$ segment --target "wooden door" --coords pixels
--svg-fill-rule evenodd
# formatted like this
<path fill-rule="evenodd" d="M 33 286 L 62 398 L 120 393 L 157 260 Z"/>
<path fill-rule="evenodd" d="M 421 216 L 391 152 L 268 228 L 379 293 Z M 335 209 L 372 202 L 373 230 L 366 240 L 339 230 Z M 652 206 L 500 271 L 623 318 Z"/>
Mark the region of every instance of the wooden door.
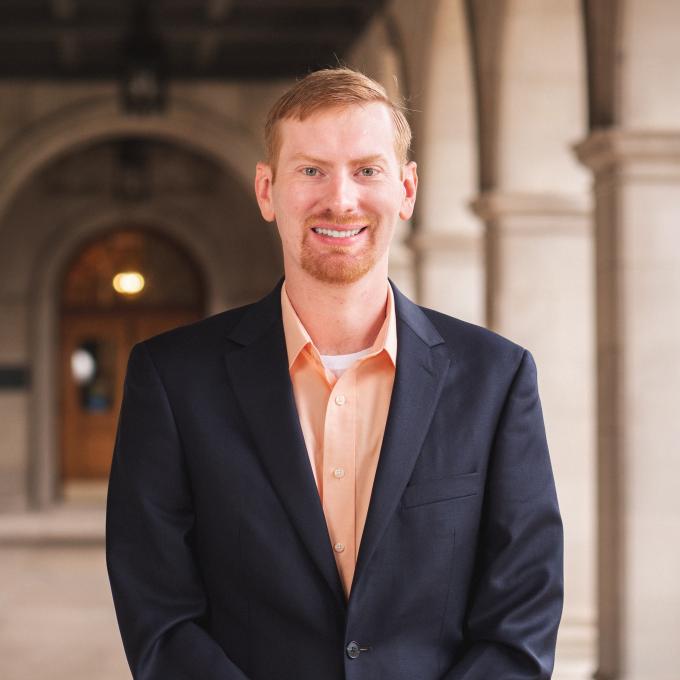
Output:
<path fill-rule="evenodd" d="M 62 320 L 61 368 L 62 460 L 62 476 L 64 480 L 86 480 L 107 479 L 109 472 L 128 356 L 133 345 L 139 341 L 173 327 L 194 321 L 199 317 L 195 312 L 183 310 L 178 311 L 146 310 L 138 313 L 110 312 L 65 313 Z"/>

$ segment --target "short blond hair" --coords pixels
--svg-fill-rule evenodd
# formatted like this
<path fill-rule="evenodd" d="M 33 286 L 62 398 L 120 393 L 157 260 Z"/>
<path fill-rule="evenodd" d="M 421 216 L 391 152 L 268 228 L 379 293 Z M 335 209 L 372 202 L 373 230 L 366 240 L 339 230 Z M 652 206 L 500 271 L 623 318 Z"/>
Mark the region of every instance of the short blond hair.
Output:
<path fill-rule="evenodd" d="M 266 162 L 271 166 L 275 174 L 281 143 L 278 123 L 285 119 L 305 120 L 309 116 L 320 110 L 374 102 L 384 103 L 391 113 L 395 134 L 395 150 L 400 163 L 407 163 L 412 136 L 411 129 L 403 111 L 403 107 L 391 100 L 383 86 L 362 73 L 346 67 L 338 67 L 314 71 L 298 82 L 278 99 L 270 110 L 264 127 Z"/>

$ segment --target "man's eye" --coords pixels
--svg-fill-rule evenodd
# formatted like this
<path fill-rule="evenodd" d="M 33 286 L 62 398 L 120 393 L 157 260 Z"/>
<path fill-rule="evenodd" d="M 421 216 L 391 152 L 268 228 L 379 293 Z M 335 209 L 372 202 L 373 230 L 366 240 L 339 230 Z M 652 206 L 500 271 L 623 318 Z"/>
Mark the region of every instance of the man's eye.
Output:
<path fill-rule="evenodd" d="M 376 176 L 377 172 L 376 168 L 370 167 L 364 167 L 366 168 L 361 168 L 360 172 L 361 176 L 367 177 L 371 177 Z"/>
<path fill-rule="evenodd" d="M 307 167 L 303 169 L 303 174 L 307 176 L 312 177 L 316 176 L 318 173 L 318 169 L 313 167 Z"/>

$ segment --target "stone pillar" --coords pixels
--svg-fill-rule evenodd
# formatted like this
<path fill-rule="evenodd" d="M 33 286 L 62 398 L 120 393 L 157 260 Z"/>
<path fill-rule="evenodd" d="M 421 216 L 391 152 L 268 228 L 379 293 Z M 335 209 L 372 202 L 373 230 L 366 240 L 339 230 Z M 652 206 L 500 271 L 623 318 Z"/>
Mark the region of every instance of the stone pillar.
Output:
<path fill-rule="evenodd" d="M 593 132 L 576 150 L 580 160 L 594 172 L 596 216 L 598 402 L 599 496 L 599 560 L 600 666 L 597 678 L 609 680 L 675 680 L 680 674 L 680 557 L 680 353 L 680 132 L 637 132 L 629 130 L 613 129 Z"/>
<path fill-rule="evenodd" d="M 549 443 L 565 530 L 565 607 L 558 640 L 555 680 L 585 680 L 591 678 L 595 667 L 596 629 L 595 600 L 595 466 L 593 285 L 591 211 L 586 197 L 578 195 L 486 192 L 474 202 L 473 209 L 487 224 L 487 302 L 488 326 L 528 348 L 536 358 L 540 391 Z"/>
<path fill-rule="evenodd" d="M 415 256 L 417 276 L 418 302 L 423 305 L 479 325 L 485 324 L 484 301 L 484 248 L 482 235 L 473 233 L 468 230 L 456 232 L 432 229 L 420 229 L 411 236 L 408 242 Z"/>
<path fill-rule="evenodd" d="M 7 296 L 0 290 L 0 433 L 0 513 L 7 511 L 22 510 L 27 507 L 27 469 L 25 453 L 27 449 L 29 400 L 30 372 L 26 349 L 26 310 L 22 300 Z"/>
<path fill-rule="evenodd" d="M 412 228 L 412 222 L 400 220 L 397 225 L 394 238 L 390 248 L 389 261 L 389 275 L 402 293 L 415 300 L 417 299 L 417 293 L 415 263 L 414 255 L 408 244 L 409 238 Z"/>

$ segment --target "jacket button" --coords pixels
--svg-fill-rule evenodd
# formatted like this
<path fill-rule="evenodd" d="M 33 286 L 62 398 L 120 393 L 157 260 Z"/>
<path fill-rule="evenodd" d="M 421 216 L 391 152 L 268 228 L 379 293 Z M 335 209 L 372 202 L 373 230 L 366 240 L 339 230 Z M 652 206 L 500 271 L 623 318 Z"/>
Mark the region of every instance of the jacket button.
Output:
<path fill-rule="evenodd" d="M 352 641 L 347 645 L 346 650 L 347 655 L 350 659 L 354 659 L 358 658 L 361 652 L 359 644 L 354 641 Z"/>

